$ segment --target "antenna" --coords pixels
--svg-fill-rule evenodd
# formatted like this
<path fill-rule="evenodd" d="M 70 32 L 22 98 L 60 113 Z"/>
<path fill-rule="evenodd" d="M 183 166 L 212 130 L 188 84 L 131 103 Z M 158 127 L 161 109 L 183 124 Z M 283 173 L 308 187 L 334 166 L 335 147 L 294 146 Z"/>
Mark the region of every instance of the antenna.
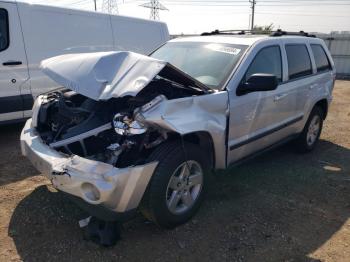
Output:
<path fill-rule="evenodd" d="M 151 0 L 150 2 L 140 5 L 141 6 L 146 8 L 150 8 L 151 9 L 150 18 L 151 19 L 155 20 L 159 20 L 159 10 L 169 10 L 157 0 Z"/>
<path fill-rule="evenodd" d="M 103 0 L 102 7 L 102 12 L 105 12 L 111 14 L 118 14 L 118 7 L 117 0 Z"/>

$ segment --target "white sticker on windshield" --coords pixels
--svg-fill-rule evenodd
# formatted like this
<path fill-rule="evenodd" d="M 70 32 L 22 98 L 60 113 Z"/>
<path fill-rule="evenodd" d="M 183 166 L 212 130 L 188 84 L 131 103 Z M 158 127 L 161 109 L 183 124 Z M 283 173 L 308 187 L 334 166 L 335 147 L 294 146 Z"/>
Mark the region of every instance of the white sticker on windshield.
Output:
<path fill-rule="evenodd" d="M 214 51 L 226 53 L 231 54 L 236 56 L 237 55 L 240 53 L 241 49 L 233 47 L 225 46 L 218 44 L 209 44 L 205 46 L 207 48 Z"/>

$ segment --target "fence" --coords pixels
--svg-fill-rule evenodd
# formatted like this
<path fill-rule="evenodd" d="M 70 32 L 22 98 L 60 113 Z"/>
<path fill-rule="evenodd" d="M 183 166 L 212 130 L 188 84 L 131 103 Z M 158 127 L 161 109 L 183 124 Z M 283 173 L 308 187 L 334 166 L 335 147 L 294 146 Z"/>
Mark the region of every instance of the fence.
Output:
<path fill-rule="evenodd" d="M 350 32 L 333 32 L 330 34 L 317 34 L 317 36 L 323 39 L 326 43 L 331 53 L 336 66 L 337 74 L 337 78 L 350 78 Z"/>

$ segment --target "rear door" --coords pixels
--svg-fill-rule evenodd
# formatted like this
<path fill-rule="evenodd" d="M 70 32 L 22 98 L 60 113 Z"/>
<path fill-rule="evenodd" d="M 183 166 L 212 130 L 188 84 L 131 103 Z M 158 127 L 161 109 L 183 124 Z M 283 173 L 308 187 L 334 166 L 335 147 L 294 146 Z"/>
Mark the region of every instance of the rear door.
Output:
<path fill-rule="evenodd" d="M 0 121 L 13 120 L 23 118 L 24 114 L 24 110 L 31 110 L 33 98 L 30 93 L 30 90 L 28 82 L 29 77 L 28 73 L 27 62 L 21 29 L 20 25 L 20 21 L 17 10 L 17 5 L 14 3 L 10 3 L 0 2 Z"/>
<path fill-rule="evenodd" d="M 311 50 L 313 54 L 315 65 L 315 71 L 314 82 L 312 86 L 310 86 L 309 90 L 310 104 L 304 103 L 303 108 L 304 106 L 304 111 L 309 111 L 306 109 L 311 109 L 314 103 L 326 97 L 330 98 L 334 86 L 335 76 L 335 72 L 332 66 L 331 59 L 327 54 L 326 50 L 326 46 L 325 46 L 320 43 L 314 42 L 316 43 L 310 43 Z"/>
<path fill-rule="evenodd" d="M 305 117 L 305 106 L 309 100 L 309 90 L 316 89 L 316 85 L 315 80 L 313 76 L 313 69 L 310 51 L 308 44 L 304 41 L 298 40 L 294 40 L 294 42 L 287 41 L 285 45 L 285 50 L 287 59 L 288 79 L 286 82 L 286 86 L 288 87 L 295 98 L 295 104 L 294 106 L 295 110 L 294 115 L 297 117 Z M 300 131 L 300 124 L 296 131 Z"/>

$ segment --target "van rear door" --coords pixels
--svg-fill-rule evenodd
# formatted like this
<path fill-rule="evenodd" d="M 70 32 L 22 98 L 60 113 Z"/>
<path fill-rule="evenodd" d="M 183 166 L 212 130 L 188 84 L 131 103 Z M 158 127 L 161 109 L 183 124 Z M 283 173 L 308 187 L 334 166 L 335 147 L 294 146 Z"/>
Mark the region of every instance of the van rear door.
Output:
<path fill-rule="evenodd" d="M 19 17 L 17 10 L 17 5 L 14 3 L 0 2 L 0 121 L 19 119 L 24 118 L 24 110 L 31 110 L 33 99 L 30 93 L 30 88 L 28 82 L 29 77 L 27 63 Z"/>

